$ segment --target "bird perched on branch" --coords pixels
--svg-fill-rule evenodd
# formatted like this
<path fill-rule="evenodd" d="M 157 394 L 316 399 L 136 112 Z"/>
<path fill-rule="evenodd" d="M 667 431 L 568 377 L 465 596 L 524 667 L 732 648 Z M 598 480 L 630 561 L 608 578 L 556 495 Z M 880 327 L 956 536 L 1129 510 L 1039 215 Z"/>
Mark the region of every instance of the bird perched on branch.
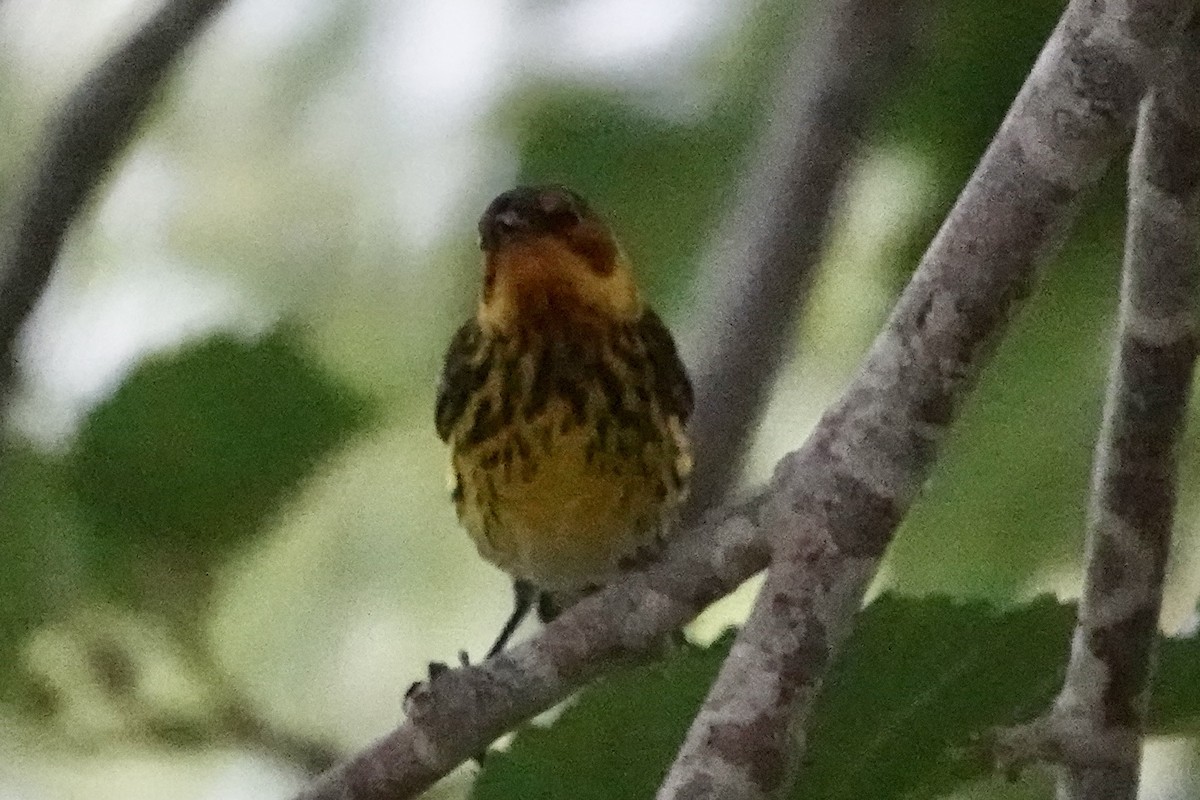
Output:
<path fill-rule="evenodd" d="M 607 224 L 576 193 L 559 186 L 520 187 L 496 196 L 478 221 L 484 278 L 477 313 L 456 331 L 446 355 L 436 406 L 437 434 L 450 445 L 455 509 L 482 556 L 514 577 L 515 608 L 488 655 L 499 652 L 535 602 L 544 622 L 570 602 L 604 583 L 660 543 L 686 490 L 692 462 L 685 427 L 693 402 L 691 386 L 669 331 L 641 297 L 628 262 Z"/>

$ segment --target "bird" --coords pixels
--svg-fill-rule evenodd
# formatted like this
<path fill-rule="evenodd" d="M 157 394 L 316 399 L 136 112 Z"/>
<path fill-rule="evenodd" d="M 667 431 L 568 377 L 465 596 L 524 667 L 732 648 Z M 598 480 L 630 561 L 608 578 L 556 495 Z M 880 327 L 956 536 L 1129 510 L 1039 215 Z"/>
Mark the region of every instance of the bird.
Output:
<path fill-rule="evenodd" d="M 477 223 L 483 271 L 477 309 L 451 337 L 436 396 L 436 431 L 450 451 L 451 491 L 458 519 L 483 557 L 513 578 L 513 610 L 487 655 L 500 652 L 536 603 L 538 617 L 546 623 L 572 603 L 654 556 L 671 532 L 692 471 L 692 453 L 685 427 L 693 409 L 693 388 L 670 331 L 641 295 L 630 263 L 609 225 L 579 194 L 561 185 L 520 186 L 496 196 Z"/>

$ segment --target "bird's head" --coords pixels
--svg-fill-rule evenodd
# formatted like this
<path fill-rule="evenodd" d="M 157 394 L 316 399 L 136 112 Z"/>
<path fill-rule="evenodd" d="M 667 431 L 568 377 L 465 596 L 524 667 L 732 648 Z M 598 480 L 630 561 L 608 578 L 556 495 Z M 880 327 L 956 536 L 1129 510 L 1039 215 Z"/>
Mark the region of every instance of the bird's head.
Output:
<path fill-rule="evenodd" d="M 484 255 L 484 278 L 478 315 L 481 326 L 506 333 L 522 325 L 545 326 L 634 321 L 642 312 L 642 303 L 628 263 L 608 225 L 574 192 L 562 186 L 517 187 L 494 198 L 479 220 L 480 247 Z"/>

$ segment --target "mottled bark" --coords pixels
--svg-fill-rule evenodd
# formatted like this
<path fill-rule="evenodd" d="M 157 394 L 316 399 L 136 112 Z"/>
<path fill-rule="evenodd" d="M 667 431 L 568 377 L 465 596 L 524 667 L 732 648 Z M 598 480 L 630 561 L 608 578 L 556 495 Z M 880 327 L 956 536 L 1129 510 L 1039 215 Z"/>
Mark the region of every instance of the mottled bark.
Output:
<path fill-rule="evenodd" d="M 413 687 L 406 701 L 407 721 L 373 745 L 325 774 L 299 794 L 296 800 L 396 800 L 414 797 L 463 761 L 483 751 L 497 737 L 520 722 L 562 700 L 593 677 L 620 664 L 661 653 L 663 635 L 678 628 L 714 600 L 733 590 L 747 577 L 766 566 L 768 555 L 762 517 L 764 498 L 757 497 L 715 515 L 672 542 L 663 561 L 577 603 L 532 639 L 510 648 L 483 663 L 440 672 L 436 678 Z"/>
<path fill-rule="evenodd" d="M 1095 2 L 1077 0 L 1068 7 L 973 176 L 930 247 L 854 381 L 824 417 L 806 446 L 782 461 L 768 494 L 792 499 L 784 509 L 768 504 L 774 551 L 766 582 L 658 795 L 661 800 L 692 798 L 749 800 L 776 797 L 786 789 L 794 760 L 802 754 L 808 714 L 824 675 L 851 626 L 865 590 L 890 539 L 932 467 L 941 441 L 1011 317 L 1032 291 L 1036 267 L 1052 253 L 1072 220 L 1080 191 L 1093 183 L 1127 141 L 1144 87 L 1165 72 L 1171 47 L 1192 2 Z"/>
<path fill-rule="evenodd" d="M 1175 508 L 1178 454 L 1200 336 L 1197 297 L 1200 280 L 1200 41 L 1200 31 L 1191 30 L 1169 78 L 1150 92 L 1142 105 L 1129 174 L 1128 218 L 1119 328 L 1109 379 L 1109 391 L 1095 460 L 1086 547 L 1086 572 L 1067 676 L 1049 719 L 1081 743 L 1084 753 L 1104 753 L 1103 741 L 1119 745 L 1105 759 L 1063 758 L 1057 796 L 1065 800 L 1134 800 L 1138 792 L 1140 755 L 1156 634 Z"/>

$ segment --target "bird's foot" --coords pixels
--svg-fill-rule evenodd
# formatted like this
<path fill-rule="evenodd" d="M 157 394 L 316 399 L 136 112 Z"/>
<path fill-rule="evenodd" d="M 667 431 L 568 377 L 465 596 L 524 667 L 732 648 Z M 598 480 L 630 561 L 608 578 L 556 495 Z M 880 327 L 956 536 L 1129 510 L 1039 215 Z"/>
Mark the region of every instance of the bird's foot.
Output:
<path fill-rule="evenodd" d="M 419 703 L 422 695 L 428 693 L 435 683 L 445 675 L 451 672 L 451 668 L 443 662 L 434 662 L 428 663 L 428 680 L 415 682 L 405 691 L 404 702 L 405 711 L 412 715 L 415 704 Z M 467 651 L 461 649 L 458 654 L 459 667 L 470 667 L 470 660 Z M 486 748 L 473 755 L 472 759 L 478 766 L 482 767 L 486 754 Z"/>
<path fill-rule="evenodd" d="M 427 665 L 428 677 L 426 681 L 416 681 L 409 686 L 404 695 L 406 707 L 426 686 L 431 686 L 442 676 L 450 672 L 451 668 L 445 662 L 432 661 Z M 470 660 L 467 651 L 461 649 L 458 654 L 459 667 L 470 667 Z"/>

